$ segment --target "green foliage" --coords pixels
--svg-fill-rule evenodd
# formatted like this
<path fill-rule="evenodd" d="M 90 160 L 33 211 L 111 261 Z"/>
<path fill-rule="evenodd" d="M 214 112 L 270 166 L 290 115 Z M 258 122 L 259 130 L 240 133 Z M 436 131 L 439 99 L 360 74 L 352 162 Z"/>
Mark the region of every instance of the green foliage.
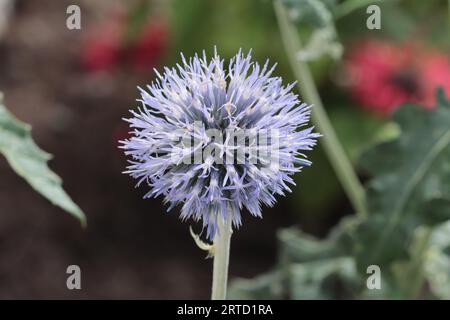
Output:
<path fill-rule="evenodd" d="M 431 233 L 428 248 L 424 255 L 423 266 L 424 277 L 428 282 L 431 291 L 437 298 L 448 299 L 450 296 L 450 222 L 446 222 L 438 227 Z"/>
<path fill-rule="evenodd" d="M 293 194 L 287 198 L 297 210 L 295 212 L 301 212 L 302 225 L 309 230 L 317 225 L 321 225 L 328 218 L 327 214 L 333 211 L 334 206 L 338 203 L 342 194 L 342 189 L 337 180 L 333 178 L 335 174 L 322 150 L 318 148 L 311 153 L 311 159 L 314 165 L 305 169 L 301 175 L 295 176 L 297 185 L 293 190 Z M 328 105 L 328 112 L 334 128 L 348 155 L 351 160 L 355 165 L 362 152 L 366 150 L 369 144 L 387 140 L 397 136 L 399 132 L 398 126 L 393 122 L 386 121 L 382 119 L 376 118 L 355 106 L 339 105 Z"/>
<path fill-rule="evenodd" d="M 335 227 L 326 239 L 317 240 L 297 230 L 286 230 L 279 233 L 280 251 L 279 263 L 273 274 L 278 272 L 283 277 L 277 282 L 283 285 L 280 291 L 292 299 L 356 298 L 410 298 L 427 297 L 450 298 L 450 108 L 450 102 L 444 96 L 443 91 L 439 91 L 437 107 L 432 111 L 422 107 L 408 104 L 403 106 L 394 114 L 393 119 L 399 126 L 401 133 L 389 141 L 376 144 L 361 157 L 361 166 L 373 177 L 367 185 L 366 193 L 369 216 L 364 219 L 348 217 Z M 382 290 L 367 290 L 365 282 L 368 276 L 366 272 L 369 265 L 380 265 L 382 277 Z M 250 295 L 250 291 L 243 294 L 241 286 L 240 296 Z M 252 286 L 250 280 L 246 280 L 247 289 Z M 253 288 L 252 295 L 261 294 Z"/>
<path fill-rule="evenodd" d="M 297 53 L 299 59 L 307 61 L 313 61 L 327 55 L 334 59 L 340 59 L 343 49 L 337 38 L 337 34 L 334 24 L 334 18 L 332 12 L 336 5 L 336 0 L 284 0 L 283 2 L 289 10 L 289 15 L 292 20 L 297 23 L 308 27 L 312 30 L 310 35 L 301 51 Z"/>
<path fill-rule="evenodd" d="M 234 282 L 232 286 L 228 289 L 228 297 L 234 299 L 251 300 L 280 299 L 284 296 L 283 291 L 283 286 L 282 282 L 283 278 L 280 271 L 275 271 L 265 274 L 261 275 L 255 278 L 250 280 L 244 279 L 240 279 Z"/>
<path fill-rule="evenodd" d="M 298 22 L 305 22 L 312 26 L 319 28 L 323 28 L 328 26 L 333 20 L 332 10 L 336 5 L 337 0 L 284 0 L 284 4 L 291 9 L 291 17 Z"/>
<path fill-rule="evenodd" d="M 427 34 L 418 41 L 436 46 L 448 44 L 448 34 L 441 31 L 447 27 L 447 6 L 442 1 L 362 0 L 279 0 L 288 7 L 289 17 L 295 24 L 305 46 L 295 58 L 306 60 L 321 91 L 321 95 L 337 134 L 352 161 L 355 165 L 364 151 L 369 150 L 361 159 L 360 164 L 372 178 L 367 186 L 370 214 L 368 220 L 363 221 L 350 217 L 338 225 L 327 239 L 314 239 L 302 232 L 290 229 L 279 233 L 280 254 L 279 263 L 273 271 L 254 280 L 241 280 L 234 283 L 229 297 L 250 298 L 330 298 L 429 297 L 450 298 L 450 247 L 444 221 L 448 219 L 448 199 L 450 183 L 446 184 L 444 154 L 438 156 L 424 176 L 410 192 L 406 190 L 406 182 L 411 180 L 434 140 L 436 131 L 444 128 L 448 113 L 445 109 L 446 102 L 441 98 L 439 109 L 430 112 L 415 106 L 406 106 L 395 115 L 394 121 L 385 121 L 358 109 L 348 107 L 348 96 L 335 89 L 330 74 L 341 71 L 333 68 L 341 46 L 366 37 L 380 37 L 395 41 L 408 41 L 418 28 Z M 210 53 L 215 44 L 224 57 L 232 56 L 240 46 L 245 50 L 253 48 L 257 59 L 263 61 L 267 57 L 280 63 L 276 73 L 287 82 L 293 80 L 274 17 L 272 0 L 218 0 L 213 3 L 203 0 L 175 0 L 172 7 L 173 39 L 176 55 L 173 59 L 179 61 L 178 51 L 182 51 L 188 55 L 203 49 Z M 318 148 L 310 154 L 314 164 L 296 178 L 297 186 L 287 200 L 291 202 L 291 213 L 297 215 L 304 229 L 318 231 L 336 216 L 336 208 L 341 206 L 342 190 L 324 153 Z M 381 290 L 367 290 L 365 282 L 367 278 L 366 266 L 378 259 L 383 275 Z M 368 30 L 365 26 L 368 15 L 366 9 L 369 4 L 380 5 L 382 13 L 382 30 Z M 397 218 L 391 213 L 398 212 L 399 195 L 406 192 L 407 196 Z M 301 98 L 305 99 L 304 92 L 299 92 Z M 378 245 L 381 253 L 375 252 Z M 378 145 L 371 150 L 372 143 Z M 387 235 L 383 241 L 380 235 Z"/>
<path fill-rule="evenodd" d="M 450 104 L 441 93 L 436 110 L 428 111 L 419 106 L 407 105 L 400 109 L 394 116 L 394 121 L 399 123 L 402 134 L 395 140 L 377 145 L 369 151 L 362 157 L 361 164 L 375 178 L 369 183 L 367 193 L 367 204 L 372 216 L 360 226 L 358 239 L 362 240 L 363 245 L 357 253 L 364 256 L 361 262 L 381 264 L 388 263 L 397 257 L 407 255 L 404 244 L 411 240 L 410 236 L 415 228 L 421 225 L 434 225 L 450 219 L 449 185 L 450 177 Z"/>
<path fill-rule="evenodd" d="M 366 111 L 361 109 L 356 106 L 339 105 L 333 108 L 329 106 L 328 110 L 333 126 L 346 151 L 353 163 L 356 163 L 360 157 L 362 152 L 366 150 L 368 145 L 389 139 L 395 137 L 398 133 L 398 128 L 393 122 L 389 122 L 379 118 L 374 117 Z"/>
<path fill-rule="evenodd" d="M 81 210 L 71 199 L 62 188 L 62 182 L 59 176 L 50 170 L 46 162 L 51 159 L 51 155 L 41 150 L 34 142 L 31 136 L 31 127 L 15 118 L 5 107 L 2 102 L 2 96 L 0 92 L 0 154 L 4 155 L 13 170 L 22 177 L 39 193 L 48 199 L 54 205 L 58 206 L 79 219 L 85 225 L 85 215 Z"/>
<path fill-rule="evenodd" d="M 278 235 L 280 251 L 279 263 L 275 270 L 251 280 L 235 280 L 230 289 L 229 297 L 239 299 L 280 299 L 286 297 L 293 299 L 326 299 L 351 298 L 359 289 L 361 279 L 357 272 L 354 259 L 348 255 L 349 249 L 345 239 L 346 235 L 341 231 L 346 229 L 354 222 L 344 218 L 340 227 L 335 229 L 327 239 L 319 240 L 295 229 L 282 230 Z"/>

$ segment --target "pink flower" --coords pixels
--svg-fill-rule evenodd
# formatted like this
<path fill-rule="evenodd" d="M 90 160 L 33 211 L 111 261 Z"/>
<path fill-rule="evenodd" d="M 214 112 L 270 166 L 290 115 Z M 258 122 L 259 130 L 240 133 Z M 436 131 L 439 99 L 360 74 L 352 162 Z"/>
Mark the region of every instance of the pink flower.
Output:
<path fill-rule="evenodd" d="M 433 52 L 428 55 L 422 62 L 419 66 L 423 79 L 422 83 L 423 89 L 423 94 L 422 101 L 427 107 L 431 107 L 435 105 L 435 91 L 438 86 L 443 87 L 448 96 L 450 93 L 450 60 L 449 56 L 438 52 Z"/>
<path fill-rule="evenodd" d="M 141 31 L 137 39 L 137 41 L 126 50 L 126 60 L 138 70 L 150 70 L 157 65 L 161 58 L 167 51 L 169 44 L 168 45 L 169 33 L 169 29 L 165 21 L 156 19 L 148 22 Z"/>
<path fill-rule="evenodd" d="M 363 107 L 378 114 L 389 114 L 402 104 L 406 102 L 411 102 L 423 105 L 427 108 L 432 108 L 435 103 L 435 91 L 438 86 L 442 86 L 446 92 L 450 94 L 450 61 L 449 56 L 437 51 L 430 51 L 417 44 L 396 45 L 374 40 L 369 40 L 358 43 L 350 50 L 344 63 L 345 73 L 349 79 L 349 85 L 352 97 Z"/>
<path fill-rule="evenodd" d="M 94 32 L 89 35 L 82 45 L 81 56 L 80 58 L 82 67 L 89 71 L 109 70 L 119 61 L 123 31 L 123 18 L 115 15 L 113 18 L 102 25 Z"/>
<path fill-rule="evenodd" d="M 157 65 L 168 49 L 169 43 L 169 29 L 165 21 L 161 18 L 150 18 L 131 40 L 126 39 L 127 33 L 127 27 L 130 22 L 130 18 L 120 12 L 103 25 L 99 26 L 97 31 L 90 34 L 83 44 L 80 58 L 82 67 L 86 70 L 92 72 L 96 71 L 109 70 L 119 65 L 131 65 L 137 70 L 148 71 Z"/>

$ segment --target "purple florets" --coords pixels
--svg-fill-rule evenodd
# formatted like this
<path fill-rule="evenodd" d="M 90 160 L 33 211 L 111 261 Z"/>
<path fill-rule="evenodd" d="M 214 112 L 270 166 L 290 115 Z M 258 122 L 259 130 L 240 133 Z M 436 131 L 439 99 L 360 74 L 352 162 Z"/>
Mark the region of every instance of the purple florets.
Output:
<path fill-rule="evenodd" d="M 170 204 L 169 210 L 178 204 L 182 204 L 181 219 L 192 218 L 197 221 L 201 220 L 207 231 L 207 238 L 212 239 L 217 231 L 217 218 L 231 219 L 235 228 L 241 224 L 241 210 L 244 206 L 252 215 L 261 217 L 261 203 L 271 206 L 275 203 L 275 194 L 284 195 L 285 190 L 290 191 L 288 184 L 295 184 L 291 176 L 309 162 L 301 151 L 312 149 L 318 136 L 311 127 L 300 129 L 308 124 L 310 116 L 310 107 L 300 102 L 291 91 L 294 85 L 282 86 L 281 78 L 271 76 L 275 66 L 269 69 L 267 61 L 262 68 L 258 63 L 252 62 L 250 53 L 245 57 L 240 51 L 230 62 L 228 68 L 224 69 L 224 61 L 216 54 L 209 62 L 204 52 L 202 58 L 196 56 L 188 61 L 182 55 L 182 64 L 173 69 L 165 68 L 163 74 L 156 72 L 158 79 L 144 90 L 140 88 L 142 107 L 132 113 L 133 117 L 127 120 L 133 130 L 131 138 L 121 142 L 126 155 L 132 157 L 126 173 L 139 180 L 138 185 L 144 182 L 151 187 L 146 197 L 164 196 L 164 202 Z"/>

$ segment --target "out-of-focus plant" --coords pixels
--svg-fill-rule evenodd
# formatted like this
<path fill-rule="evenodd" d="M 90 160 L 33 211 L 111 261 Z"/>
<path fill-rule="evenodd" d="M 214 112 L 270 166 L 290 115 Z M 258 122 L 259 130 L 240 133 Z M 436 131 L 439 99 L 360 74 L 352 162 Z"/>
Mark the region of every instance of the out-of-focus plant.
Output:
<path fill-rule="evenodd" d="M 108 16 L 106 21 L 91 32 L 85 40 L 83 44 L 80 58 L 82 66 L 89 71 L 99 71 L 110 70 L 120 64 L 128 65 L 139 71 L 149 71 L 159 63 L 168 50 L 169 44 L 169 26 L 163 10 L 155 8 L 154 4 L 147 1 L 140 1 L 138 4 L 125 9 L 121 7 L 114 11 Z"/>
<path fill-rule="evenodd" d="M 433 111 L 426 110 L 421 106 L 409 104 L 403 106 L 394 115 L 394 120 L 401 127 L 401 134 L 393 140 L 377 144 L 365 153 L 361 160 L 361 165 L 372 177 L 366 188 L 369 214 L 367 218 L 346 217 L 334 228 L 325 240 L 315 239 L 296 229 L 283 230 L 279 233 L 280 253 L 279 266 L 269 275 L 261 276 L 254 280 L 237 281 L 232 288 L 233 297 L 259 297 L 263 292 L 272 292 L 272 298 L 287 295 L 292 298 L 367 298 L 372 297 L 395 298 L 410 298 L 427 297 L 450 298 L 450 258 L 448 251 L 450 244 L 449 224 L 450 216 L 450 130 L 450 103 L 440 91 L 438 104 Z M 371 264 L 381 267 L 382 285 L 380 290 L 368 290 L 366 286 L 367 269 Z"/>
<path fill-rule="evenodd" d="M 34 142 L 31 136 L 31 126 L 15 118 L 6 108 L 3 104 L 3 96 L 0 92 L 0 152 L 7 160 L 13 170 L 30 184 L 35 190 L 46 198 L 52 203 L 66 211 L 80 220 L 84 226 L 86 222 L 85 214 L 82 211 L 72 200 L 62 188 L 62 182 L 61 178 L 48 168 L 47 162 L 51 159 L 51 155 L 40 149 Z"/>
<path fill-rule="evenodd" d="M 342 46 L 339 41 L 337 35 L 331 10 L 336 6 L 337 0 L 285 0 L 284 3 L 288 10 L 289 19 L 297 23 L 302 23 L 304 27 L 309 27 L 311 31 L 309 38 L 305 45 L 300 48 L 296 51 L 297 59 L 305 61 L 311 61 L 320 58 L 324 55 L 328 55 L 335 59 L 339 59 L 342 53 Z"/>
<path fill-rule="evenodd" d="M 273 271 L 251 280 L 236 280 L 230 289 L 230 296 L 234 298 L 279 298 L 288 297 L 294 299 L 365 298 L 450 298 L 450 258 L 449 254 L 450 242 L 449 229 L 450 211 L 450 103 L 441 87 L 431 109 L 412 103 L 405 104 L 394 113 L 392 119 L 398 132 L 388 140 L 377 143 L 363 154 L 359 162 L 360 166 L 371 178 L 363 190 L 365 215 L 346 216 L 325 239 L 318 240 L 295 228 L 279 231 L 279 263 Z M 302 49 L 292 22 L 288 17 L 286 6 L 277 0 L 275 5 L 279 20 L 282 36 L 289 41 L 285 41 L 287 52 L 290 56 L 294 72 L 303 86 L 309 87 L 310 96 L 306 95 L 306 100 L 317 104 L 320 100 L 306 64 L 296 54 Z M 374 265 L 381 269 L 381 290 L 370 290 L 367 285 L 368 267 Z M 328 130 L 321 130 L 326 147 Z M 331 162 L 337 159 L 332 150 L 328 154 Z M 355 190 L 347 189 L 350 195 Z M 321 118 L 314 120 L 320 123 Z"/>
<path fill-rule="evenodd" d="M 430 50 L 417 43 L 409 43 L 401 45 L 374 40 L 367 40 L 356 44 L 350 49 L 345 62 L 344 76 L 354 98 L 360 106 L 381 115 L 387 115 L 400 105 L 406 102 L 414 102 L 423 105 L 428 108 L 432 108 L 435 104 L 435 88 L 442 85 L 447 94 L 450 94 L 450 56 L 435 50 Z"/>
<path fill-rule="evenodd" d="M 325 111 L 322 101 L 319 95 L 308 65 L 301 53 L 305 50 L 300 41 L 293 23 L 298 17 L 290 18 L 285 4 L 280 1 L 275 1 L 275 7 L 281 32 L 289 59 L 290 59 L 294 74 L 298 80 L 299 87 L 306 100 L 315 106 L 312 116 L 314 122 L 325 137 L 322 145 L 329 159 L 332 166 L 356 212 L 363 216 L 366 214 L 363 189 L 353 168 L 350 160 L 346 154 Z M 325 4 L 319 5 L 320 1 L 313 1 L 301 0 L 297 3 L 315 3 L 311 10 L 311 14 L 315 22 L 325 10 L 327 18 L 320 19 L 316 24 L 319 29 L 322 29 L 325 23 L 330 29 L 334 28 L 331 13 L 327 12 Z"/>

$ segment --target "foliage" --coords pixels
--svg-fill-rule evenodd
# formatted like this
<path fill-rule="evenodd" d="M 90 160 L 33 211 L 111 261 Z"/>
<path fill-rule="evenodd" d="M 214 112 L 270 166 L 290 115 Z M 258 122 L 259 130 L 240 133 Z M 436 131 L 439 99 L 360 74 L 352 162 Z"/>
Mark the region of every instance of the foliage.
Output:
<path fill-rule="evenodd" d="M 349 100 L 349 95 L 335 88 L 336 83 L 346 85 L 342 71 L 333 59 L 339 58 L 338 49 L 362 38 L 386 38 L 400 43 L 412 41 L 411 35 L 419 30 L 427 36 L 413 39 L 428 47 L 448 45 L 446 33 L 442 31 L 448 20 L 446 4 L 441 1 L 359 0 L 279 0 L 287 7 L 290 19 L 294 22 L 304 46 L 296 55 L 300 60 L 307 61 L 335 130 L 353 164 L 360 163 L 360 167 L 372 178 L 367 185 L 367 197 L 370 214 L 366 221 L 352 216 L 345 218 L 326 239 L 316 239 L 293 228 L 279 232 L 280 257 L 278 265 L 274 270 L 255 279 L 235 281 L 229 297 L 250 298 L 290 298 L 420 297 L 450 297 L 448 274 L 450 263 L 447 218 L 447 201 L 443 195 L 449 194 L 442 181 L 450 181 L 444 174 L 443 154 L 436 159 L 419 183 L 409 191 L 405 189 L 407 181 L 411 182 L 417 169 L 421 168 L 433 142 L 433 133 L 444 128 L 446 118 L 445 101 L 441 96 L 439 109 L 428 112 L 412 105 L 406 106 L 391 119 L 377 118 L 367 112 L 359 111 Z M 214 6 L 200 0 L 188 5 L 183 1 L 176 1 L 178 17 L 174 19 L 183 51 L 210 47 L 216 44 L 227 53 L 241 46 L 254 47 L 254 53 L 280 62 L 279 74 L 288 80 L 292 73 L 286 63 L 286 54 L 283 50 L 271 10 L 271 1 L 218 0 Z M 314 165 L 303 172 L 289 200 L 298 221 L 306 231 L 322 231 L 332 221 L 346 212 L 335 212 L 347 204 L 342 200 L 342 190 L 324 153 L 318 149 L 311 154 Z M 367 290 L 365 282 L 368 276 L 366 272 L 367 265 L 377 259 L 382 271 L 382 290 Z M 368 15 L 366 9 L 369 4 L 379 4 L 382 14 L 382 30 L 368 30 L 365 26 Z M 398 201 L 401 192 L 406 200 Z M 300 91 L 300 98 L 305 99 L 304 92 Z M 433 170 L 442 170 L 438 176 Z M 433 16 L 432 22 L 424 18 Z M 379 235 L 387 236 L 383 241 Z"/>
<path fill-rule="evenodd" d="M 408 104 L 403 106 L 394 114 L 393 119 L 399 125 L 401 132 L 397 137 L 389 141 L 376 144 L 361 157 L 361 165 L 372 177 L 366 188 L 369 216 L 365 219 L 350 217 L 344 218 L 325 240 L 314 239 L 297 230 L 284 230 L 279 235 L 280 250 L 279 265 L 271 274 L 282 273 L 277 285 L 283 288 L 277 291 L 292 298 L 365 298 L 372 297 L 395 298 L 408 298 L 429 297 L 450 298 L 450 260 L 449 251 L 450 195 L 450 102 L 444 96 L 443 91 L 438 92 L 438 105 L 432 110 L 426 110 L 422 107 Z M 256 288 L 268 289 L 260 284 L 268 275 L 253 280 L 260 285 L 256 286 L 247 279 L 244 286 L 239 280 L 230 291 L 238 297 L 261 294 Z M 366 289 L 367 269 L 369 265 L 377 265 L 381 267 L 382 281 L 382 290 L 370 290 Z"/>
<path fill-rule="evenodd" d="M 31 136 L 31 127 L 27 124 L 20 121 L 11 114 L 2 103 L 2 96 L 0 92 L 0 154 L 3 154 L 14 171 L 28 182 L 35 190 L 46 198 L 55 205 L 60 207 L 80 220 L 85 225 L 85 218 L 84 214 L 81 210 L 72 200 L 62 188 L 62 182 L 61 178 L 48 168 L 47 162 L 51 159 L 51 155 L 43 151 L 36 145 Z"/>
<path fill-rule="evenodd" d="M 285 5 L 289 8 L 290 17 L 297 23 L 311 27 L 312 30 L 306 45 L 301 51 L 297 53 L 299 59 L 307 61 L 313 61 L 323 56 L 327 55 L 334 59 L 339 59 L 343 49 L 338 39 L 334 23 L 334 19 L 332 11 L 336 5 L 336 0 L 284 0 Z"/>

